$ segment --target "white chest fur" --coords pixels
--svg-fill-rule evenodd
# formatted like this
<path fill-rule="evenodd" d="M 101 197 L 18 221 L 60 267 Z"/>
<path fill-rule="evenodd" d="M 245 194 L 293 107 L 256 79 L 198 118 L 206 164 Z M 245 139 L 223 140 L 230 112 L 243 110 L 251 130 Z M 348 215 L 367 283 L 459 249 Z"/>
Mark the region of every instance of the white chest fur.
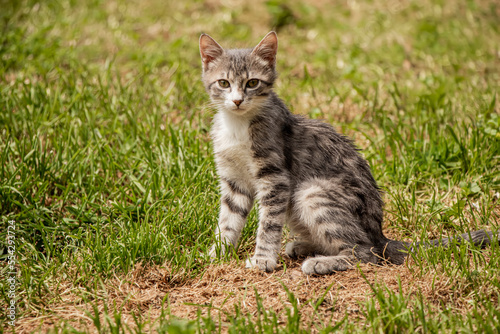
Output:
<path fill-rule="evenodd" d="M 234 180 L 238 180 L 246 185 L 250 189 L 254 189 L 254 178 L 257 168 L 253 159 L 252 160 L 251 142 L 249 134 L 249 129 L 250 119 L 224 112 L 218 112 L 215 116 L 212 131 L 212 135 L 216 162 L 219 175 Z"/>

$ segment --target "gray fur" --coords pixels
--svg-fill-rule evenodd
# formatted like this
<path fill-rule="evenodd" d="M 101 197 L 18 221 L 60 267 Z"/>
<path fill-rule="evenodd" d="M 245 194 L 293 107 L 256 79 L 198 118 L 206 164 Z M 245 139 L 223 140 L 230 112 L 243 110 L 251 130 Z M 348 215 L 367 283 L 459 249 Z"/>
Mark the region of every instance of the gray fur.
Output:
<path fill-rule="evenodd" d="M 260 203 L 259 220 L 255 254 L 247 262 L 247 267 L 255 267 L 268 272 L 276 268 L 283 226 L 285 222 L 298 238 L 286 246 L 286 254 L 291 257 L 310 257 L 304 261 L 302 268 L 305 274 L 325 274 L 348 269 L 356 262 L 375 263 L 387 262 L 402 264 L 410 248 L 419 246 L 386 238 L 382 232 L 383 204 L 380 191 L 371 173 L 370 167 L 349 138 L 339 134 L 328 124 L 292 114 L 272 89 L 277 76 L 275 66 L 277 39 L 275 32 L 270 32 L 254 49 L 225 50 L 208 35 L 201 35 L 200 40 L 204 85 L 218 111 L 215 117 L 212 132 L 217 169 L 220 179 L 221 201 L 219 223 L 216 232 L 217 242 L 211 250 L 211 256 L 226 252 L 228 247 L 235 247 L 255 199 Z M 458 237 L 483 246 L 496 238 L 490 232 L 478 231 Z M 431 243 L 449 245 L 449 239 Z M 258 80 L 258 86 L 250 87 L 252 78 Z"/>

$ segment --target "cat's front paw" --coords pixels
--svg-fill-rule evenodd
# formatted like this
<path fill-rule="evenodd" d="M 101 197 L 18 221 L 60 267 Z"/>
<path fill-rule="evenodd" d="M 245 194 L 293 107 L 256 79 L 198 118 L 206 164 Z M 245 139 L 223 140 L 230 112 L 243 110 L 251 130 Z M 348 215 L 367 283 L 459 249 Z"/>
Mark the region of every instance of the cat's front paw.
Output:
<path fill-rule="evenodd" d="M 296 258 L 306 257 L 315 254 L 317 251 L 315 246 L 313 243 L 306 240 L 298 240 L 287 243 L 285 251 L 285 254 L 292 259 L 298 259 Z"/>
<path fill-rule="evenodd" d="M 222 247 L 216 244 L 214 244 L 211 248 L 208 254 L 210 258 L 212 261 L 220 258 L 224 256 L 225 252 L 225 247 Z"/>
<path fill-rule="evenodd" d="M 299 257 L 295 250 L 296 248 L 295 242 L 290 242 L 286 244 L 285 250 L 285 254 L 290 258 L 295 259 Z"/>
<path fill-rule="evenodd" d="M 268 272 L 273 272 L 277 265 L 277 263 L 276 259 L 265 257 L 255 257 L 255 256 L 246 260 L 246 268 L 257 268 L 263 271 Z"/>

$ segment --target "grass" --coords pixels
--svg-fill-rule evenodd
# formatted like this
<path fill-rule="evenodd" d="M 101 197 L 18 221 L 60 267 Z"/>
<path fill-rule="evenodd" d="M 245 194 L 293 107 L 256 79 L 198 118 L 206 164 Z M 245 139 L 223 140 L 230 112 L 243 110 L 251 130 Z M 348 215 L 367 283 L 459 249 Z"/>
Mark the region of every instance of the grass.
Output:
<path fill-rule="evenodd" d="M 2 331 L 101 332 L 156 332 L 167 333 L 224 332 L 415 332 L 495 332 L 500 318 L 500 251 L 497 245 L 483 251 L 464 244 L 450 249 L 420 250 L 403 267 L 361 267 L 357 270 L 315 279 L 298 275 L 298 263 L 282 258 L 282 268 L 271 276 L 243 270 L 242 262 L 253 249 L 257 215 L 252 212 L 237 252 L 214 264 L 205 255 L 212 242 L 218 211 L 217 181 L 208 132 L 213 111 L 200 81 L 199 33 L 208 32 L 224 45 L 243 48 L 256 44 L 271 28 L 278 28 L 280 43 L 278 62 L 280 77 L 276 90 L 294 112 L 325 120 L 356 140 L 386 195 L 386 233 L 397 239 L 425 240 L 484 228 L 497 231 L 500 223 L 500 128 L 499 101 L 500 66 L 499 31 L 500 7 L 495 1 L 468 1 L 338 2 L 260 1 L 256 3 L 207 1 L 56 1 L 1 1 L 0 21 L 0 233 L 1 263 L 8 263 L 7 223 L 14 220 L 17 262 L 16 327 L 8 325 L 6 306 L 0 309 Z M 0 286 L 2 306 L 8 303 L 7 266 L 3 266 Z"/>

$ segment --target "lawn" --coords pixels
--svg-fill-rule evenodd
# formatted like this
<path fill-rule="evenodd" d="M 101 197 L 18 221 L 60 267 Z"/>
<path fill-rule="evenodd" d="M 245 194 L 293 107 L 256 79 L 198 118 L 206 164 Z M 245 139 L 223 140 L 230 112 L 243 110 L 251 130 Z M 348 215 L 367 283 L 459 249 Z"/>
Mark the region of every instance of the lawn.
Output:
<path fill-rule="evenodd" d="M 203 31 L 228 47 L 253 47 L 269 30 L 276 29 L 279 37 L 278 68 L 280 75 L 275 90 L 294 113 L 324 120 L 354 140 L 370 164 L 375 178 L 384 191 L 385 211 L 384 232 L 393 239 L 422 241 L 484 229 L 498 232 L 500 226 L 500 4 L 496 0 L 454 1 L 327 1 L 117 0 L 2 0 L 0 9 L 0 333 L 59 332 L 259 333 L 360 332 L 497 332 L 500 321 L 500 247 L 496 244 L 483 250 L 467 244 L 418 251 L 402 266 L 359 265 L 356 269 L 322 277 L 302 275 L 299 263 L 281 254 L 279 268 L 270 274 L 244 269 L 244 261 L 253 251 L 258 220 L 254 208 L 237 250 L 214 263 L 207 257 L 218 215 L 218 184 L 209 133 L 213 111 L 202 85 L 198 38 Z"/>

